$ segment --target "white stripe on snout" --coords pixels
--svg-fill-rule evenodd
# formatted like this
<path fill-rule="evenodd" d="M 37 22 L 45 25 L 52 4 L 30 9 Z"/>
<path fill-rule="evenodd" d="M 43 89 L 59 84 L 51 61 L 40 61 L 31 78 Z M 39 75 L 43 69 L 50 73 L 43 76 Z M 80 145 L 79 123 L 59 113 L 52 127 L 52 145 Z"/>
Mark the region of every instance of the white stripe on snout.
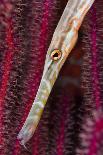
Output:
<path fill-rule="evenodd" d="M 44 77 L 48 70 L 48 69 L 51 65 L 53 61 L 54 60 L 51 60 L 45 65 L 44 69 L 43 76 Z"/>
<path fill-rule="evenodd" d="M 33 116 L 29 116 L 29 118 L 27 119 L 32 120 L 36 122 L 39 120 L 39 116 L 37 115 Z"/>
<path fill-rule="evenodd" d="M 44 79 L 43 80 L 43 81 L 46 85 L 48 89 L 49 93 L 51 90 L 51 85 L 49 81 Z"/>
<path fill-rule="evenodd" d="M 40 101 L 36 102 L 35 105 L 37 105 L 41 107 L 42 108 L 44 108 L 44 104 Z"/>
<path fill-rule="evenodd" d="M 43 98 L 41 99 L 45 99 L 48 98 L 44 95 L 40 96 Z"/>
<path fill-rule="evenodd" d="M 40 110 L 39 108 L 35 110 L 35 113 L 38 114 Z"/>

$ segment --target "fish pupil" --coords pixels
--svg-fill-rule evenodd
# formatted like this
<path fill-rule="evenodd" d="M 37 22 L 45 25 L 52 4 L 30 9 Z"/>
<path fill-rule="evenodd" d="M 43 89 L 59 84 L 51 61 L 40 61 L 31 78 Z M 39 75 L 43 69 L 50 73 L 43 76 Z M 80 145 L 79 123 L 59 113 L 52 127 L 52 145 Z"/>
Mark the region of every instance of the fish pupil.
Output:
<path fill-rule="evenodd" d="M 54 58 L 58 58 L 59 54 L 57 53 L 56 52 L 53 56 Z"/>
<path fill-rule="evenodd" d="M 59 50 L 54 50 L 51 54 L 51 59 L 57 61 L 55 60 L 59 60 L 61 57 L 61 51 Z"/>

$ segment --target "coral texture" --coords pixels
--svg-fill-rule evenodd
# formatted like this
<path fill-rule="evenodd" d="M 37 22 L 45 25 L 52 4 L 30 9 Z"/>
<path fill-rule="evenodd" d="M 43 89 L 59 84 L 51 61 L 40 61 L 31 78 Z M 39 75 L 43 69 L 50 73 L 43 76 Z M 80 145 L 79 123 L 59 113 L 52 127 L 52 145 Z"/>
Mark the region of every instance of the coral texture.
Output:
<path fill-rule="evenodd" d="M 17 139 L 17 135 L 21 128 L 28 114 L 36 94 L 42 75 L 46 52 L 48 48 L 54 31 L 65 7 L 67 0 L 30 0 L 32 1 L 24 0 L 1 0 L 0 3 L 0 155 L 77 155 L 103 155 L 103 112 L 102 108 L 103 104 L 103 43 L 103 1 L 101 0 L 96 1 L 87 15 L 83 23 L 79 32 L 79 38 L 76 46 L 68 58 L 56 82 L 48 101 L 38 127 L 33 137 L 27 145 L 27 150 L 20 145 Z"/>

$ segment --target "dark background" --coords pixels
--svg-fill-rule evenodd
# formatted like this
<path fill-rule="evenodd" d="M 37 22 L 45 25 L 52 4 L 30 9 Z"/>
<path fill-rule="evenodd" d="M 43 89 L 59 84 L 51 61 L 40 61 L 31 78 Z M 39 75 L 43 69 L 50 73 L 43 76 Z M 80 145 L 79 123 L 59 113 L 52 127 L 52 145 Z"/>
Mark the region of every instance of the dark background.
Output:
<path fill-rule="evenodd" d="M 103 130 L 102 123 L 98 128 L 94 115 L 101 123 L 102 117 L 102 112 L 99 112 L 103 105 L 103 32 L 103 1 L 101 0 L 96 1 L 86 16 L 80 29 L 78 41 L 75 47 L 69 56 L 63 67 L 52 91 L 37 129 L 32 139 L 27 144 L 28 151 L 23 148 L 17 141 L 17 135 L 21 128 L 28 114 L 36 94 L 42 75 L 46 52 L 48 48 L 54 31 L 65 7 L 67 0 L 1 0 L 0 3 L 0 155 L 77 155 L 99 155 L 103 155 L 103 134 Z M 86 140 L 80 137 L 81 132 L 87 138 Z M 88 118 L 93 123 L 92 127 L 88 122 Z M 97 138 L 93 141 L 95 136 Z"/>

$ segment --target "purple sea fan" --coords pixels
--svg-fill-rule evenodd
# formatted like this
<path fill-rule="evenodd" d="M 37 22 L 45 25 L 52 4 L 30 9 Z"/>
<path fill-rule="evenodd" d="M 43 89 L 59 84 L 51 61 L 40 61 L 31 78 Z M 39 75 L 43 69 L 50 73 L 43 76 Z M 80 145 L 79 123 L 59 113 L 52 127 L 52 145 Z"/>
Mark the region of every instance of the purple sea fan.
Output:
<path fill-rule="evenodd" d="M 84 53 L 83 65 L 81 65 L 81 58 L 77 61 L 71 54 L 64 66 L 57 81 L 46 106 L 40 123 L 33 137 L 27 145 L 28 151 L 18 143 L 17 136 L 27 116 L 38 88 L 42 73 L 44 64 L 45 56 L 55 29 L 65 7 L 67 0 L 30 0 L 32 1 L 24 0 L 2 0 L 0 3 L 0 155 L 49 155 L 77 155 L 76 149 L 81 143 L 79 137 L 80 133 L 82 133 L 82 124 L 89 124 L 84 121 L 88 117 L 92 115 L 95 106 L 102 105 L 103 97 L 102 95 L 103 91 L 103 52 L 103 45 L 102 40 L 103 36 L 102 11 L 103 1 L 99 0 L 95 2 L 93 7 L 86 17 L 79 33 L 78 43 L 73 52 L 78 54 L 78 53 Z M 77 88 L 79 84 L 76 78 L 74 80 L 72 69 L 76 70 L 74 76 L 80 72 L 80 64 L 83 70 L 81 79 L 83 92 Z M 94 54 L 92 52 L 98 49 Z M 102 152 L 100 147 L 98 151 Z M 94 32 L 96 32 L 96 37 L 95 37 Z M 95 38 L 94 42 L 91 41 Z M 96 42 L 95 46 L 92 45 Z M 5 8 L 6 4 L 8 8 Z M 102 147 L 102 143 L 99 143 Z"/>
<path fill-rule="evenodd" d="M 89 117 L 87 116 L 83 123 L 84 123 L 82 130 L 83 130 L 80 134 L 80 139 L 81 143 L 80 145 L 80 149 L 77 149 L 77 154 L 84 155 L 102 155 L 103 151 L 103 112 L 101 108 L 92 112 L 91 117 Z"/>
<path fill-rule="evenodd" d="M 83 101 L 85 109 L 85 114 L 83 120 L 83 130 L 81 130 L 80 142 L 81 142 L 78 154 L 93 155 L 102 155 L 103 153 L 102 147 L 103 143 L 103 117 L 102 119 L 103 111 L 103 94 L 102 96 L 103 90 L 103 63 L 102 65 L 103 59 L 103 51 L 101 39 L 103 36 L 103 27 L 102 16 L 99 15 L 103 13 L 101 6 L 103 2 L 101 0 L 95 2 L 85 21 L 84 20 L 83 28 L 84 28 L 82 32 L 84 36 L 83 41 L 83 47 L 84 53 L 82 69 L 82 83 L 81 87 L 84 89 Z"/>
<path fill-rule="evenodd" d="M 0 21 L 0 80 L 0 155 L 11 155 L 11 154 L 15 155 L 24 154 L 24 150 L 19 146 L 17 139 L 17 134 L 21 127 L 21 126 L 26 118 L 32 104 L 34 97 L 36 94 L 39 83 L 42 73 L 46 52 L 51 40 L 54 30 L 61 15 L 63 9 L 66 4 L 61 1 L 56 0 L 50 1 L 48 0 L 44 1 L 34 0 L 30 2 L 27 0 L 20 0 L 16 1 L 11 1 L 12 8 L 8 15 L 9 16 L 5 16 L 5 11 L 7 14 L 8 10 L 4 7 L 7 5 L 7 1 L 2 1 L 2 5 L 0 5 L 0 9 L 2 9 L 0 13 L 1 20 Z M 33 155 L 41 150 L 37 147 L 40 142 L 38 142 L 38 132 L 32 142 L 30 142 L 30 149 Z M 42 141 L 42 138 L 39 138 L 39 141 Z M 46 116 L 48 118 L 48 111 Z M 47 118 L 45 122 L 49 120 L 47 120 Z M 6 24 L 3 23 L 6 22 Z"/>

